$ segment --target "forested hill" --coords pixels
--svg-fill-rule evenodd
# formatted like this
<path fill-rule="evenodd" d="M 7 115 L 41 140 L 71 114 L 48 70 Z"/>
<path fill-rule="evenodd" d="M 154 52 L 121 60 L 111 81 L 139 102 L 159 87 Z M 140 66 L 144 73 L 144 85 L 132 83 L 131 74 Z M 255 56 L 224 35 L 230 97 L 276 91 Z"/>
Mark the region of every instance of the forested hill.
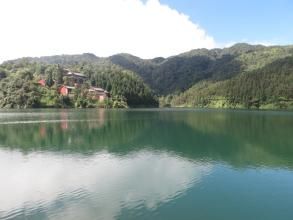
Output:
<path fill-rule="evenodd" d="M 186 90 L 196 83 L 200 81 L 209 79 L 210 80 L 216 81 L 228 79 L 241 73 L 254 70 L 259 69 L 277 60 L 293 55 L 293 46 L 279 46 L 267 47 L 259 45 L 237 44 L 229 48 L 208 50 L 206 49 L 197 49 L 176 56 L 170 57 L 166 59 L 162 58 L 158 58 L 150 60 L 143 60 L 133 56 L 125 54 L 120 54 L 110 57 L 111 62 L 138 73 L 154 90 L 160 94 L 166 95 L 172 93 L 178 93 Z"/>
<path fill-rule="evenodd" d="M 164 96 L 161 100 L 161 106 L 168 106 L 205 107 L 228 108 L 278 108 L 293 109 L 293 46 L 275 46 L 267 47 L 260 45 L 237 44 L 229 48 L 208 50 L 204 49 L 193 50 L 179 55 L 167 58 L 158 58 L 150 60 L 143 60 L 133 56 L 125 54 L 115 55 L 109 58 L 111 62 L 136 72 L 158 93 Z"/>
<path fill-rule="evenodd" d="M 115 69 L 116 74 L 128 72 L 138 80 L 142 79 L 158 96 L 162 96 L 161 101 L 161 105 L 172 106 L 217 107 L 248 108 L 252 107 L 259 108 L 292 108 L 293 98 L 293 46 L 272 46 L 268 47 L 260 45 L 251 45 L 241 43 L 228 48 L 207 50 L 208 49 L 198 49 L 167 58 L 160 57 L 152 59 L 144 59 L 128 54 L 119 54 L 104 58 L 98 57 L 93 54 L 69 55 L 53 56 L 37 58 L 24 58 L 5 62 L 1 65 L 3 69 L 21 63 L 25 62 L 33 64 L 52 65 L 57 64 L 65 68 L 70 68 L 82 72 L 92 78 L 93 83 L 96 79 L 91 77 L 97 72 L 105 74 L 102 77 L 109 77 L 103 83 L 110 85 L 109 81 L 111 77 L 109 73 L 111 69 Z M 125 94 L 129 89 L 124 89 Z M 106 65 L 108 71 L 104 71 Z"/>
<path fill-rule="evenodd" d="M 0 67 L 0 108 L 20 108 L 43 107 L 114 107 L 114 108 L 131 106 L 129 107 L 154 107 L 158 106 L 158 100 L 154 93 L 143 81 L 136 73 L 113 64 L 104 59 L 98 59 L 95 55 L 89 54 L 81 55 L 68 55 L 47 57 L 35 58 L 24 58 L 16 60 L 4 62 Z M 62 85 L 66 85 L 68 80 L 64 74 L 68 70 L 79 73 L 85 76 L 86 80 L 82 84 L 75 87 L 74 92 L 71 97 L 67 96 L 62 96 L 59 91 Z M 97 87 L 104 89 L 110 93 L 110 97 L 101 102 L 94 99 L 89 93 L 90 89 Z M 42 87 L 38 82 L 45 79 L 46 85 Z"/>

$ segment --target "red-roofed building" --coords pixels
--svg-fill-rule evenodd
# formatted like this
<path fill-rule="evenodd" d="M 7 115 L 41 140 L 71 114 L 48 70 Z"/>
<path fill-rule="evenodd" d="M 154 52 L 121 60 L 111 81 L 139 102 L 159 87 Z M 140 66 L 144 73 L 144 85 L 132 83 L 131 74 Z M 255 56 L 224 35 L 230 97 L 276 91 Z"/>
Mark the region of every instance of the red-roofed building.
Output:
<path fill-rule="evenodd" d="M 38 81 L 38 84 L 42 86 L 46 86 L 46 80 L 44 79 L 42 79 Z"/>
<path fill-rule="evenodd" d="M 63 85 L 59 88 L 59 93 L 64 96 L 68 96 L 68 95 L 72 94 L 72 93 L 75 88 L 75 87 Z"/>

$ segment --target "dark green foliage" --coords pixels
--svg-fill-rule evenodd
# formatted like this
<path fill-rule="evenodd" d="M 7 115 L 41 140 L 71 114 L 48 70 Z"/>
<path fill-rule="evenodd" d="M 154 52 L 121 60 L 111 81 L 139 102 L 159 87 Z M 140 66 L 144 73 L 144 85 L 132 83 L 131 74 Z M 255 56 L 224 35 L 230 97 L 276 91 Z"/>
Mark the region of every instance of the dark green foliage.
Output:
<path fill-rule="evenodd" d="M 46 76 L 45 81 L 46 79 L 46 84 L 49 88 L 50 87 L 54 85 L 53 74 L 51 70 L 52 69 L 47 69 L 45 73 Z"/>
<path fill-rule="evenodd" d="M 242 73 L 228 80 L 215 82 L 213 81 L 207 81 L 197 84 L 185 92 L 175 97 L 167 103 L 175 106 L 185 106 L 212 107 L 259 108 L 293 108 L 292 104 L 293 102 L 293 56 L 278 60 L 260 69 Z M 163 106 L 167 102 L 165 97 L 162 101 Z"/>
<path fill-rule="evenodd" d="M 126 54 L 120 54 L 110 57 L 111 62 L 138 73 L 148 85 L 157 92 L 162 95 L 174 94 L 182 92 L 199 82 L 208 80 L 219 81 L 229 79 L 241 73 L 261 68 L 277 60 L 293 55 L 293 46 L 282 47 L 278 46 L 268 47 L 257 45 L 256 46 L 245 44 L 237 44 L 229 48 L 208 50 L 206 49 L 199 49 L 195 50 L 165 59 L 164 58 L 160 58 L 149 60 L 145 60 Z"/>
<path fill-rule="evenodd" d="M 33 75 L 29 72 L 25 71 L 21 72 L 21 71 L 16 74 L 18 75 L 8 77 L 0 81 L 0 108 L 21 108 L 36 107 L 40 107 L 40 101 L 41 97 L 38 85 L 31 81 Z"/>
<path fill-rule="evenodd" d="M 132 72 L 121 68 L 115 65 L 104 62 L 105 63 L 94 64 L 85 64 L 81 66 L 78 70 L 82 73 L 89 77 L 89 83 L 95 86 L 103 88 L 110 92 L 111 96 L 116 97 L 121 97 L 130 106 L 158 106 L 158 102 L 153 93 L 145 83 L 136 74 Z"/>
<path fill-rule="evenodd" d="M 63 72 L 64 70 L 59 66 L 61 65 L 54 65 L 54 67 L 52 71 L 53 77 L 55 81 L 56 84 L 58 85 L 63 84 Z"/>
<path fill-rule="evenodd" d="M 60 85 L 67 81 L 66 77 L 63 78 L 64 69 L 58 64 L 48 64 L 39 62 L 34 59 L 26 58 L 20 60 L 5 62 L 0 69 L 3 80 L 0 81 L 1 92 L 0 101 L 0 107 L 22 108 L 35 107 L 79 107 L 84 108 L 100 106 L 103 107 L 115 107 L 140 106 L 158 106 L 158 101 L 151 90 L 146 85 L 139 76 L 129 70 L 125 70 L 109 62 L 105 61 L 96 63 L 78 62 L 74 62 L 74 65 L 68 65 L 68 58 L 63 62 L 56 58 L 60 63 L 64 63 L 66 67 L 82 73 L 88 77 L 88 81 L 83 84 L 81 88 L 76 89 L 73 97 L 64 97 L 58 94 L 58 89 Z M 92 99 L 88 94 L 88 90 L 91 86 L 97 86 L 110 91 L 111 97 L 107 101 L 100 103 L 96 100 Z M 46 88 L 38 86 L 37 81 L 42 78 L 46 80 Z"/>
<path fill-rule="evenodd" d="M 280 108 L 286 107 L 281 103 L 285 101 L 293 101 L 293 56 L 292 56 L 274 62 L 258 70 L 255 70 L 248 73 L 239 75 L 239 76 L 228 81 L 225 86 L 226 96 L 234 103 L 243 103 L 247 107 L 254 106 L 258 108 L 261 104 L 274 103 Z"/>
<path fill-rule="evenodd" d="M 63 72 L 64 70 L 58 65 L 49 65 L 45 70 L 46 82 L 47 86 L 52 87 L 50 86 L 55 85 L 53 84 L 59 85 L 63 84 Z M 37 71 L 36 73 L 38 73 Z"/>
<path fill-rule="evenodd" d="M 0 69 L 0 80 L 6 77 L 7 75 L 7 73 L 5 69 L 1 68 Z"/>
<path fill-rule="evenodd" d="M 293 46 L 277 46 L 267 47 L 259 45 L 237 44 L 229 48 L 208 50 L 204 49 L 197 49 L 175 56 L 167 58 L 143 59 L 127 54 L 119 54 L 106 58 L 99 58 L 92 54 L 54 56 L 37 58 L 25 58 L 4 62 L 0 67 L 0 82 L 9 83 L 12 78 L 20 78 L 26 81 L 35 81 L 40 78 L 46 78 L 48 87 L 67 83 L 68 79 L 62 77 L 62 72 L 65 68 L 82 73 L 88 77 L 87 85 L 100 87 L 110 92 L 111 98 L 102 103 L 95 103 L 80 91 L 79 95 L 73 97 L 67 105 L 79 107 L 102 106 L 107 107 L 124 106 L 126 102 L 128 106 L 158 106 L 158 101 L 153 92 L 161 96 L 160 101 L 162 106 L 218 107 L 225 108 L 293 108 L 292 93 L 292 68 Z M 48 102 L 46 106 L 63 106 L 64 101 L 52 94 L 53 88 L 41 94 L 42 103 Z M 3 95 L 6 91 L 2 90 Z"/>

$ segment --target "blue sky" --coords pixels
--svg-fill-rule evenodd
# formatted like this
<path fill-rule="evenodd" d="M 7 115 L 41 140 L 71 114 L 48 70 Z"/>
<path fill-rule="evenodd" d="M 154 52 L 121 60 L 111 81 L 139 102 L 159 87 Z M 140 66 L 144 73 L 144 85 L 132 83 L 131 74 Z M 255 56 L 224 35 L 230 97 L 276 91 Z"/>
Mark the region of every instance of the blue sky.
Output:
<path fill-rule="evenodd" d="M 193 22 L 198 24 L 210 35 L 218 42 L 223 43 L 247 41 L 252 43 L 256 42 L 260 42 L 276 44 L 293 44 L 293 0 L 161 0 L 161 4 L 166 4 L 182 13 L 188 15 Z"/>

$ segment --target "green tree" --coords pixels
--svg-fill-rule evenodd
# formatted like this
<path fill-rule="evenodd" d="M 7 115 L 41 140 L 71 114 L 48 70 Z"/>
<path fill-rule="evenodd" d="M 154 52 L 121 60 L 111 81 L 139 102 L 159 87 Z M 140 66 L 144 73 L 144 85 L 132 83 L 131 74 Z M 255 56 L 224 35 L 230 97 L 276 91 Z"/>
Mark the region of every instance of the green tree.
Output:
<path fill-rule="evenodd" d="M 54 85 L 53 77 L 53 74 L 51 70 L 52 69 L 46 69 L 46 73 L 45 71 L 46 77 L 46 84 L 49 88 L 50 87 Z"/>

